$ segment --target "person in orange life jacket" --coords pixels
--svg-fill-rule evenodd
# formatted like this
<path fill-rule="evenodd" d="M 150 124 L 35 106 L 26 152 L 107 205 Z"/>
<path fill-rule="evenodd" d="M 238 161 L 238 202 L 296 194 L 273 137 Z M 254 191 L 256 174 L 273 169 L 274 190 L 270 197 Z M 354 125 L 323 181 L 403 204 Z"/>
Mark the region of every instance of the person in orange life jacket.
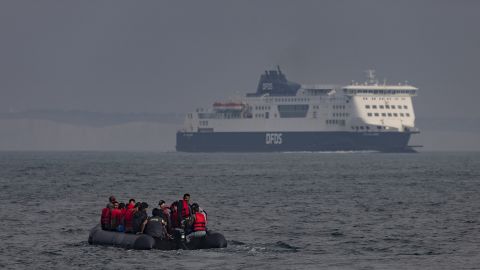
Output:
<path fill-rule="evenodd" d="M 192 213 L 193 211 L 192 220 L 192 232 L 186 236 L 187 244 L 193 238 L 205 237 L 207 229 L 206 227 L 207 223 L 206 215 L 202 213 L 200 213 L 198 204 L 194 203 L 192 206 Z"/>
<path fill-rule="evenodd" d="M 121 227 L 122 212 L 119 208 L 119 204 L 118 202 L 114 202 L 114 207 L 111 212 L 111 228 L 112 230 L 116 230 L 118 231 L 123 230 L 123 224 Z"/>
<path fill-rule="evenodd" d="M 168 233 L 171 233 L 172 227 L 171 216 L 171 212 L 164 200 L 160 200 L 158 205 L 159 205 L 163 219 L 165 220 L 167 224 L 166 226 Z"/>
<path fill-rule="evenodd" d="M 145 225 L 147 221 L 148 216 L 147 211 L 148 207 L 148 203 L 142 202 L 140 206 L 138 211 L 133 215 L 133 232 L 137 234 L 140 234 L 144 232 Z"/>
<path fill-rule="evenodd" d="M 102 209 L 101 218 L 101 228 L 104 230 L 110 230 L 111 228 L 111 213 L 113 206 L 111 203 L 108 203 L 105 208 Z"/>
<path fill-rule="evenodd" d="M 129 201 L 128 205 L 127 206 L 127 210 L 130 209 L 136 208 L 135 207 L 135 199 L 131 198 Z"/>
<path fill-rule="evenodd" d="M 202 208 L 197 204 L 199 203 L 194 203 L 191 205 L 192 211 L 194 207 L 195 208 L 198 210 L 195 212 L 202 214 L 204 217 L 206 221 L 207 219 L 207 212 Z M 192 214 L 192 219 L 190 220 L 190 224 L 192 227 L 194 220 L 194 218 L 195 214 Z"/>
<path fill-rule="evenodd" d="M 136 203 L 133 208 L 127 209 L 127 210 L 125 214 L 125 232 L 128 233 L 133 233 L 133 217 L 134 215 L 138 210 L 141 205 L 141 203 Z"/>
<path fill-rule="evenodd" d="M 163 219 L 161 210 L 155 207 L 152 211 L 152 217 L 148 218 L 148 219 L 145 226 L 144 233 L 151 236 L 155 238 L 164 239 L 166 239 L 168 236 L 165 225 L 166 225 L 166 221 Z"/>

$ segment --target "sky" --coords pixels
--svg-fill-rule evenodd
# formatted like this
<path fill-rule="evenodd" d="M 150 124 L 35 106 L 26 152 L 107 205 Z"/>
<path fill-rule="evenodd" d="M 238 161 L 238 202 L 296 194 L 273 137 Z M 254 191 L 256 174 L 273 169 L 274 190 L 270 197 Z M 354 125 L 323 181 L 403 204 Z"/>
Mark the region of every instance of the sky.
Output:
<path fill-rule="evenodd" d="M 347 84 L 354 80 L 363 82 L 366 69 L 375 69 L 379 80 L 394 83 L 407 81 L 420 89 L 414 102 L 417 118 L 430 119 L 480 119 L 479 99 L 480 63 L 480 1 L 432 1 L 354 1 L 142 1 L 37 1 L 5 0 L 0 2 L 0 112 L 14 112 L 30 110 L 77 110 L 114 113 L 186 113 L 198 107 L 211 105 L 214 101 L 223 100 L 254 91 L 259 77 L 264 70 L 280 65 L 289 79 L 300 83 Z"/>

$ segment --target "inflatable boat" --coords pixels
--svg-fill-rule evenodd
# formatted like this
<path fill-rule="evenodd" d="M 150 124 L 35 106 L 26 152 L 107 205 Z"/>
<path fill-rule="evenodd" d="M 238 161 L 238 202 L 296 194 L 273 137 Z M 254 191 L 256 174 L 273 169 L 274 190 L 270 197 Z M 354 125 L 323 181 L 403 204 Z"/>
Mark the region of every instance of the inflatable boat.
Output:
<path fill-rule="evenodd" d="M 94 245 L 104 245 L 120 247 L 128 249 L 144 250 L 157 249 L 163 250 L 186 249 L 198 249 L 221 248 L 227 247 L 227 242 L 225 238 L 222 234 L 211 231 L 207 231 L 207 235 L 203 237 L 193 238 L 187 243 L 185 235 L 182 230 L 175 230 L 173 234 L 173 239 L 158 239 L 145 234 L 133 234 L 102 230 L 101 226 L 97 224 L 90 232 L 88 242 Z"/>

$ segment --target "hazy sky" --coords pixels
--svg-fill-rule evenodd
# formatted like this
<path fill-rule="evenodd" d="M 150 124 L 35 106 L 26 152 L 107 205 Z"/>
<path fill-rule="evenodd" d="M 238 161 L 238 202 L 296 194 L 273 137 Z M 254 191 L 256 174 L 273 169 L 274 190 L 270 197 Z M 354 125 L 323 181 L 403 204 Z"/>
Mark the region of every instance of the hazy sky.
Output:
<path fill-rule="evenodd" d="M 479 118 L 480 83 L 480 1 L 341 1 L 117 1 L 31 1 L 5 0 L 0 2 L 0 112 L 39 109 L 83 110 L 109 112 L 187 112 L 198 106 L 208 105 L 217 100 L 254 90 L 260 73 L 265 69 L 280 64 L 289 79 L 301 83 L 348 83 L 352 80 L 364 80 L 364 69 L 375 68 L 380 78 L 386 77 L 389 82 L 408 82 L 420 88 L 419 95 L 415 100 L 417 117 L 458 117 Z"/>

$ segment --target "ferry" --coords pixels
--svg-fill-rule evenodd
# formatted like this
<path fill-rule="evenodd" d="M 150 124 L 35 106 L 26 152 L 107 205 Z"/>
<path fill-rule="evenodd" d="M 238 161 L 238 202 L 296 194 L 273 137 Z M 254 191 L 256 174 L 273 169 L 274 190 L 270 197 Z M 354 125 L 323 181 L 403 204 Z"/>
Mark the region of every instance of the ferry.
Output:
<path fill-rule="evenodd" d="M 419 89 L 406 83 L 392 84 L 381 83 L 376 79 L 374 70 L 367 70 L 367 80 L 362 83 L 352 83 L 344 86 L 328 85 L 303 85 L 287 80 L 286 76 L 278 66 L 275 70 L 268 70 L 260 76 L 256 92 L 231 100 L 214 102 L 210 108 L 199 108 L 186 115 L 183 128 L 176 132 L 176 150 L 180 152 L 268 152 L 313 151 L 367 151 L 390 152 L 415 152 L 415 146 L 409 145 L 410 136 L 419 133 L 419 129 L 415 127 L 415 115 L 412 100 Z"/>

